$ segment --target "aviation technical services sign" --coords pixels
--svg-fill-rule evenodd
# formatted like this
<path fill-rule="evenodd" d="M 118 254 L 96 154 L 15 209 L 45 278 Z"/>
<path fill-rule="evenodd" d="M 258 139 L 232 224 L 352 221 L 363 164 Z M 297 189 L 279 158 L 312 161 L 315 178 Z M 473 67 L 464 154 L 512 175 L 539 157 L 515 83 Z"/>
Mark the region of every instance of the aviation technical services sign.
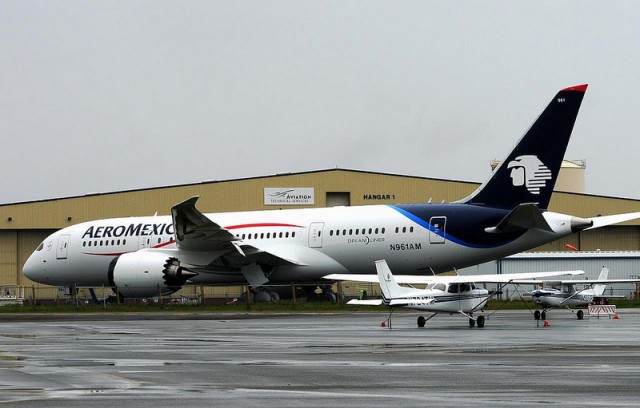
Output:
<path fill-rule="evenodd" d="M 315 197 L 314 188 L 264 188 L 264 205 L 315 205 Z"/>

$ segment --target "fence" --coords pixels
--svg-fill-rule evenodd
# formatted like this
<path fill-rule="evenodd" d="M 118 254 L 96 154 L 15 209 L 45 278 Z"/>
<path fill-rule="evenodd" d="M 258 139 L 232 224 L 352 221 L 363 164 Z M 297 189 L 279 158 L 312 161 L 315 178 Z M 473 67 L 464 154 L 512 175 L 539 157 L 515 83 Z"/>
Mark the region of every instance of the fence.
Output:
<path fill-rule="evenodd" d="M 88 287 L 76 286 L 64 287 L 36 286 L 22 287 L 20 304 L 33 305 L 58 305 L 71 304 L 76 306 L 102 304 L 137 304 L 141 305 L 152 304 L 175 304 L 190 305 L 231 304 L 247 302 L 247 286 L 233 286 L 217 287 L 197 285 L 189 285 L 172 294 L 162 294 L 159 287 L 157 295 L 144 298 L 125 298 L 116 296 L 115 288 L 106 286 L 98 287 Z M 380 297 L 380 290 L 378 284 L 345 282 L 332 285 L 326 285 L 321 289 L 316 285 L 284 285 L 270 286 L 265 290 L 251 291 L 251 302 L 273 302 L 282 299 L 290 299 L 294 301 L 305 300 L 327 300 L 334 301 L 355 298 L 370 297 Z M 327 288 L 331 288 L 331 292 L 326 292 Z"/>

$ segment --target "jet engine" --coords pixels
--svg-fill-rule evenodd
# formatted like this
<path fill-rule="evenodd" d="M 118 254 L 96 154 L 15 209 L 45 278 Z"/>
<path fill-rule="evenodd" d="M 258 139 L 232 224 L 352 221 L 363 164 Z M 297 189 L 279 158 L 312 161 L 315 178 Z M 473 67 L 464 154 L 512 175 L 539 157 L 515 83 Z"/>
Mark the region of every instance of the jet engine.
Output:
<path fill-rule="evenodd" d="M 191 278 L 198 274 L 182 268 L 177 258 L 169 257 L 166 253 L 143 251 L 124 254 L 114 259 L 109 266 L 109 280 L 112 285 L 117 286 L 119 292 L 125 297 L 139 298 L 156 296 L 160 294 L 167 295 L 177 291 Z"/>

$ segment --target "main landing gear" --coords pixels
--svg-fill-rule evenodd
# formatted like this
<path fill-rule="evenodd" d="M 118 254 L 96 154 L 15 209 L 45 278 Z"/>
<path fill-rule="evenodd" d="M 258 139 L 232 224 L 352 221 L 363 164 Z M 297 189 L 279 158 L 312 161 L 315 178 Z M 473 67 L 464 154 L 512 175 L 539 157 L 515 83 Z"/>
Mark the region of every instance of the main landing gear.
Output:
<path fill-rule="evenodd" d="M 485 317 L 481 315 L 474 319 L 471 314 L 467 315 L 466 314 L 464 315 L 469 317 L 469 327 L 473 327 L 477 325 L 478 328 L 483 328 L 485 324 Z M 423 328 L 428 320 L 429 320 L 435 316 L 437 315 L 435 313 L 427 318 L 423 316 L 419 316 L 417 319 L 417 325 L 419 328 Z"/>
<path fill-rule="evenodd" d="M 484 316 L 480 315 L 474 320 L 471 316 L 469 319 L 469 326 L 472 327 L 477 324 L 478 329 L 479 328 L 483 328 L 485 323 L 485 319 Z"/>
<path fill-rule="evenodd" d="M 546 312 L 545 310 L 541 311 L 537 310 L 535 311 L 534 312 L 534 318 L 536 321 L 541 320 L 546 320 Z M 582 310 L 578 310 L 575 313 L 578 320 L 583 320 L 584 318 L 584 313 Z M 568 308 L 569 310 L 574 311 Z"/>
<path fill-rule="evenodd" d="M 535 310 L 534 313 L 534 319 L 537 320 L 546 320 L 546 311 L 542 310 L 544 311 Z"/>

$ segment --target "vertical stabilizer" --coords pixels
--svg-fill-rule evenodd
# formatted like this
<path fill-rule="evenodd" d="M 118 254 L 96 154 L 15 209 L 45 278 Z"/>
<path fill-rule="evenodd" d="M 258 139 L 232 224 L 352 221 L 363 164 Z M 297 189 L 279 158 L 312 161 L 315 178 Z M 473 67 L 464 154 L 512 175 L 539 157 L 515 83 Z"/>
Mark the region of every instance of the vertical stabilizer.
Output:
<path fill-rule="evenodd" d="M 511 152 L 496 169 L 490 178 L 473 193 L 462 201 L 466 203 L 511 209 L 523 203 L 536 203 L 540 209 L 547 209 L 581 103 L 587 88 L 586 84 L 563 89 L 558 92 L 538 118 L 520 140 Z"/>
<path fill-rule="evenodd" d="M 375 262 L 375 263 L 379 281 L 384 300 L 388 301 L 392 299 L 397 298 L 402 296 L 404 292 L 412 290 L 410 289 L 401 287 L 396 281 L 392 273 L 385 260 L 379 260 Z"/>
<path fill-rule="evenodd" d="M 597 296 L 601 296 L 603 295 L 607 285 L 605 284 L 595 284 L 593 287 L 594 295 Z M 598 280 L 604 280 L 608 279 L 609 269 L 603 266 L 600 274 L 598 278 Z"/>

